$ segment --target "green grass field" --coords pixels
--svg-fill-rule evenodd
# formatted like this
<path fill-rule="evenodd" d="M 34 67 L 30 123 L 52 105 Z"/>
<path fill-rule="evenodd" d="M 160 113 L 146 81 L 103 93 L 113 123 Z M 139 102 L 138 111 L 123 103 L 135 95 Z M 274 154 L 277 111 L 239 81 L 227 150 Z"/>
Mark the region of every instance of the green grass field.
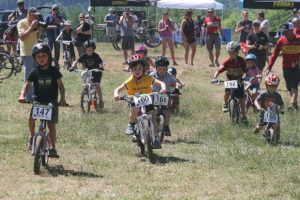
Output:
<path fill-rule="evenodd" d="M 111 44 L 98 44 L 97 49 L 106 64 L 102 85 L 105 105 L 105 112 L 101 114 L 82 114 L 79 105 L 81 87 L 80 74 L 67 72 L 62 70 L 67 100 L 71 107 L 67 108 L 60 108 L 57 149 L 60 155 L 60 159 L 50 159 L 48 169 L 42 169 L 41 177 L 33 174 L 33 157 L 24 150 L 28 134 L 27 122 L 30 106 L 18 104 L 17 100 L 22 86 L 22 74 L 14 76 L 0 84 L 0 153 L 0 199 L 10 199 L 14 200 L 27 199 L 131 199 L 300 199 L 300 125 L 299 113 L 285 113 L 281 118 L 282 126 L 281 143 L 276 146 L 268 146 L 264 144 L 262 135 L 252 135 L 252 129 L 255 123 L 257 115 L 250 110 L 248 116 L 250 123 L 249 127 L 241 126 L 234 126 L 229 123 L 228 115 L 221 112 L 223 93 L 223 87 L 210 84 L 215 68 L 209 68 L 208 55 L 205 48 L 198 48 L 194 67 L 183 66 L 183 47 L 176 48 L 176 57 L 182 66 L 178 66 L 179 76 L 186 84 L 181 99 L 181 113 L 171 119 L 172 137 L 167 137 L 162 150 L 155 150 L 157 160 L 154 164 L 138 156 L 136 146 L 124 132 L 127 125 L 128 109 L 126 103 L 113 101 L 113 90 L 130 75 L 122 70 L 123 53 L 114 51 Z M 280 74 L 281 80 L 279 90 L 287 106 L 289 101 L 281 73 L 281 58 L 279 58 L 273 69 Z M 160 54 L 160 49 L 150 50 L 149 55 L 156 56 Z M 225 58 L 226 52 L 222 51 L 221 61 Z"/>

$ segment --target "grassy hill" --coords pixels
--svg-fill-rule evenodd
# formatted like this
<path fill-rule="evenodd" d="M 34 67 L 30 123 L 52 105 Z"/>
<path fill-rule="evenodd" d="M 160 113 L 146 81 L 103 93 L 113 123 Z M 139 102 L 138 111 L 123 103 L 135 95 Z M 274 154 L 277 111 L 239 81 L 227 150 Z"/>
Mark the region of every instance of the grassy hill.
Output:
<path fill-rule="evenodd" d="M 126 103 L 113 101 L 113 89 L 125 80 L 130 74 L 122 71 L 122 53 L 114 51 L 111 45 L 102 43 L 97 45 L 97 49 L 106 64 L 102 85 L 105 104 L 105 112 L 101 114 L 92 113 L 86 114 L 81 113 L 79 105 L 81 87 L 80 74 L 67 72 L 62 69 L 64 83 L 66 88 L 66 98 L 71 107 L 67 108 L 60 108 L 57 146 L 60 158 L 50 160 L 48 169 L 42 169 L 42 176 L 34 176 L 33 171 L 33 157 L 25 151 L 25 144 L 28 133 L 27 118 L 29 114 L 30 106 L 17 104 L 17 100 L 22 86 L 22 75 L 14 76 L 0 84 L 0 153 L 0 199 L 147 199 L 300 199 L 300 160 L 299 113 L 287 113 L 281 117 L 282 127 L 281 143 L 276 146 L 265 146 L 261 135 L 253 135 L 252 130 L 257 116 L 250 110 L 248 114 L 250 126 L 234 126 L 229 123 L 228 115 L 221 112 L 224 88 L 209 84 L 215 69 L 208 67 L 208 55 L 205 48 L 197 48 L 195 67 L 183 66 L 183 47 L 176 48 L 176 56 L 180 65 L 178 66 L 179 76 L 186 84 L 181 99 L 181 113 L 171 119 L 172 137 L 167 137 L 162 149 L 155 151 L 157 160 L 154 164 L 138 156 L 135 144 L 131 142 L 131 138 L 123 134 L 127 124 L 128 107 Z M 279 91 L 284 96 L 285 104 L 289 102 L 282 77 Z M 281 75 L 281 58 L 273 69 Z M 155 56 L 160 54 L 160 49 L 151 49 L 148 55 Z M 226 54 L 223 50 L 221 61 L 225 58 Z"/>

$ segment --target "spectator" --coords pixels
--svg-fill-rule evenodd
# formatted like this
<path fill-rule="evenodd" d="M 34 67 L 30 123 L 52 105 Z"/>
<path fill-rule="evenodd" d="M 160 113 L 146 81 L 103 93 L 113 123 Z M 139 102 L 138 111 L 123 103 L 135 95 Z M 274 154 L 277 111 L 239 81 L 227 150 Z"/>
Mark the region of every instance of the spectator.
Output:
<path fill-rule="evenodd" d="M 260 30 L 260 22 L 256 20 L 256 21 L 253 22 L 254 31 L 247 36 L 246 42 L 246 46 L 249 50 L 249 54 L 251 53 L 255 55 L 257 59 L 257 63 L 256 64 L 260 71 L 261 72 L 262 72 L 264 67 L 265 67 L 267 56 L 267 51 L 265 51 L 269 49 L 269 40 L 265 33 L 264 32 Z"/>
<path fill-rule="evenodd" d="M 202 44 L 203 40 L 202 42 L 202 28 L 203 20 L 199 14 L 197 17 L 197 19 L 195 23 L 195 34 L 197 41 L 198 44 Z"/>
<path fill-rule="evenodd" d="M 185 51 L 185 62 L 187 66 L 188 64 L 189 49 L 191 46 L 192 51 L 191 58 L 191 63 L 190 63 L 193 67 L 193 62 L 196 50 L 196 43 L 195 34 L 194 30 L 195 30 L 194 22 L 192 18 L 193 13 L 192 12 L 191 10 L 187 10 L 185 14 L 185 18 L 182 20 L 181 24 L 180 29 L 182 33 Z"/>
<path fill-rule="evenodd" d="M 296 17 L 292 19 L 293 29 L 293 33 L 296 35 L 300 35 L 300 19 L 297 17 Z"/>
<path fill-rule="evenodd" d="M 160 34 L 161 35 L 162 51 L 161 55 L 165 57 L 166 56 L 166 52 L 167 44 L 170 50 L 171 56 L 173 63 L 173 65 L 178 65 L 175 60 L 174 44 L 172 31 L 175 31 L 174 23 L 173 22 L 168 16 L 168 12 L 166 10 L 163 15 L 163 17 L 159 22 L 158 27 L 158 31 Z"/>
<path fill-rule="evenodd" d="M 61 15 L 59 13 L 59 8 L 57 4 L 53 4 L 51 7 L 51 15 L 50 13 L 47 17 L 46 15 L 45 22 L 47 27 L 46 32 L 47 30 L 47 36 L 46 34 L 47 40 L 47 42 L 52 52 L 53 46 L 54 48 L 54 57 L 57 63 L 59 62 L 60 52 L 60 44 L 56 42 L 55 41 L 58 36 L 60 33 L 60 22 L 61 24 L 63 20 Z"/>
<path fill-rule="evenodd" d="M 87 22 L 86 22 L 84 13 L 80 13 L 79 16 L 80 25 L 79 26 L 76 30 L 77 34 L 77 39 L 76 44 L 78 52 L 79 58 L 83 52 L 84 54 L 84 42 L 87 41 L 91 39 L 92 32 L 90 24 Z"/>
<path fill-rule="evenodd" d="M 26 18 L 27 14 L 27 9 L 25 7 L 24 0 L 17 0 L 18 9 L 17 7 L 8 17 L 9 24 L 12 24 L 14 20 L 18 21 L 22 19 Z"/>
<path fill-rule="evenodd" d="M 292 11 L 292 16 L 289 18 L 288 18 L 287 22 L 290 23 L 292 23 L 292 19 L 295 18 L 299 18 L 299 10 L 296 8 L 295 7 Z"/>
<path fill-rule="evenodd" d="M 138 28 L 139 24 L 139 20 L 137 16 L 137 15 L 134 14 L 133 9 L 130 9 L 130 15 L 133 19 L 134 21 L 133 28 Z"/>
<path fill-rule="evenodd" d="M 237 23 L 235 30 L 235 34 L 240 34 L 240 40 L 239 40 L 242 51 L 242 52 L 244 58 L 248 51 L 248 50 L 246 46 L 246 40 L 247 36 L 252 30 L 252 21 L 248 19 L 249 14 L 247 10 L 243 10 L 243 19 Z"/>
<path fill-rule="evenodd" d="M 257 19 L 260 23 L 260 30 L 264 32 L 267 36 L 269 39 L 269 23 L 267 19 L 265 19 L 265 15 L 264 12 L 260 11 L 262 12 L 258 12 L 257 15 Z"/>
<path fill-rule="evenodd" d="M 115 14 L 113 9 L 111 8 L 110 7 L 109 12 L 105 17 L 104 21 L 106 24 L 106 36 L 110 38 L 111 41 L 113 37 L 116 33 L 116 22 L 117 18 Z"/>
<path fill-rule="evenodd" d="M 208 15 L 204 20 L 203 26 L 204 28 L 203 33 L 207 32 L 206 43 L 207 49 L 209 53 L 209 57 L 211 62 L 210 67 L 215 67 L 214 62 L 217 66 L 219 66 L 220 65 L 218 59 L 219 59 L 221 47 L 220 34 L 223 36 L 223 30 L 221 26 L 221 21 L 220 17 L 216 16 L 215 16 L 213 8 L 209 8 L 207 11 Z M 213 47 L 215 46 L 216 51 L 215 52 L 215 63 L 214 61 Z"/>
<path fill-rule="evenodd" d="M 28 80 L 27 79 L 30 73 L 34 70 L 35 66 L 34 61 L 32 55 L 32 48 L 38 41 L 38 22 L 37 17 L 39 14 L 36 9 L 36 8 L 32 7 L 28 9 L 27 18 L 20 20 L 17 25 L 19 37 L 20 37 L 20 56 L 21 56 L 24 68 L 25 75 L 24 80 Z M 30 88 L 26 95 L 26 99 L 32 99 L 33 92 L 33 88 Z"/>
<path fill-rule="evenodd" d="M 134 49 L 134 38 L 135 34 L 133 30 L 133 26 L 134 22 L 133 18 L 130 15 L 130 10 L 129 8 L 125 8 L 123 14 L 120 18 L 119 22 L 121 34 L 121 39 L 123 54 L 125 60 L 124 64 L 127 64 L 128 54 L 128 50 L 131 51 L 131 55 L 133 55 L 135 54 Z"/>

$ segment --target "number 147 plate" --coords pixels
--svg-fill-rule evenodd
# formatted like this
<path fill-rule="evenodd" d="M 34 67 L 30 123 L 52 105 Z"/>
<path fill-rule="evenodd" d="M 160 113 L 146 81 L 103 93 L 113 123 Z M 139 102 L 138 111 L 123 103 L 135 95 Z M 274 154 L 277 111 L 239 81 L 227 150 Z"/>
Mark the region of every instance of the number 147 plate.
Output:
<path fill-rule="evenodd" d="M 53 106 L 45 105 L 36 104 L 33 106 L 32 113 L 32 118 L 34 119 L 38 119 L 50 121 L 52 116 L 52 110 Z"/>

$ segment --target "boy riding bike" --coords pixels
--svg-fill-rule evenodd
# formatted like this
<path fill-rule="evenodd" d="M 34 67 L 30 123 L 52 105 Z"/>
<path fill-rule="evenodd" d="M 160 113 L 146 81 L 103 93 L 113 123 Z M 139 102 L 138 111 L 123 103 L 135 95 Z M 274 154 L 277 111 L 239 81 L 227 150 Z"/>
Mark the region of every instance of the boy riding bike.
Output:
<path fill-rule="evenodd" d="M 278 106 L 278 109 L 279 113 L 283 112 L 284 107 L 284 103 L 282 98 L 280 94 L 276 91 L 279 84 L 279 80 L 278 76 L 272 73 L 268 75 L 265 79 L 266 91 L 261 93 L 262 94 L 258 95 L 254 103 L 255 103 L 256 108 L 260 111 L 258 119 L 258 124 L 257 122 L 255 129 L 254 127 L 253 133 L 257 134 L 263 127 L 264 125 L 264 113 L 266 110 L 270 105 L 272 103 Z M 277 130 L 279 134 L 280 128 L 280 122 L 278 122 Z"/>
<path fill-rule="evenodd" d="M 219 74 L 225 71 L 226 71 L 226 75 L 228 80 L 237 80 L 239 83 L 235 95 L 239 100 L 240 107 L 242 116 L 241 121 L 244 123 L 248 123 L 248 120 L 245 113 L 245 112 L 244 89 L 242 79 L 243 76 L 246 71 L 246 65 L 244 60 L 242 57 L 238 56 L 240 48 L 240 46 L 238 42 L 232 41 L 226 45 L 226 51 L 228 52 L 229 56 L 217 70 L 214 75 L 213 78 L 212 82 L 214 82 L 217 78 Z M 228 112 L 228 101 L 231 93 L 230 89 L 225 89 L 224 99 L 223 112 Z"/>
<path fill-rule="evenodd" d="M 177 77 L 177 71 L 175 67 L 169 67 L 168 70 L 169 73 L 175 78 L 176 82 L 176 86 L 174 90 L 172 92 L 172 96 L 170 96 L 170 106 L 171 112 L 179 113 L 179 106 L 180 104 L 179 95 L 181 95 L 180 90 L 181 89 L 183 88 L 185 84 L 180 80 Z"/>
<path fill-rule="evenodd" d="M 85 53 L 84 53 L 80 56 L 78 60 L 75 61 L 72 65 L 72 70 L 74 69 L 78 62 L 83 64 L 83 67 L 89 69 L 87 70 L 96 69 L 103 69 L 103 62 L 99 54 L 95 53 L 96 46 L 95 42 L 91 40 L 88 40 L 84 42 L 84 47 Z M 103 100 L 101 87 L 100 85 L 102 77 L 102 73 L 101 71 L 99 72 L 92 72 L 92 77 L 93 77 L 92 81 L 95 85 L 97 93 L 99 97 L 99 108 L 102 109 L 104 108 L 104 104 Z"/>
<path fill-rule="evenodd" d="M 114 97 L 116 101 L 120 100 L 120 92 L 126 90 L 127 90 L 128 95 L 143 94 L 148 94 L 152 92 L 152 85 L 156 85 L 161 87 L 160 93 L 166 93 L 166 84 L 161 81 L 155 79 L 149 75 L 145 73 L 146 61 L 143 55 L 135 54 L 130 58 L 128 63 L 129 67 L 132 72 L 132 76 L 130 76 L 127 80 L 114 90 Z M 126 132 L 126 134 L 130 135 L 134 134 L 134 128 L 135 121 L 139 113 L 139 109 L 131 105 L 130 106 L 130 113 L 128 126 Z M 155 140 L 153 144 L 153 148 L 162 148 L 158 138 L 158 133 L 156 119 L 156 115 L 153 104 L 147 107 L 147 112 L 151 112 L 152 116 L 152 121 L 154 126 L 155 136 Z"/>
<path fill-rule="evenodd" d="M 32 54 L 33 58 L 37 65 L 37 68 L 30 74 L 25 83 L 22 89 L 20 96 L 18 100 L 21 103 L 25 103 L 25 96 L 31 86 L 32 82 L 34 88 L 35 100 L 41 104 L 45 104 L 52 103 L 54 107 L 53 106 L 52 120 L 47 123 L 49 131 L 49 137 L 51 145 L 49 152 L 49 157 L 57 157 L 57 152 L 55 148 L 56 138 L 56 124 L 58 121 L 58 105 L 62 106 L 66 106 L 65 91 L 63 83 L 61 79 L 62 76 L 58 69 L 50 65 L 51 51 L 49 46 L 45 43 L 38 43 L 33 46 L 32 50 Z M 28 144 L 28 149 L 31 149 L 32 144 L 32 140 L 34 136 L 35 125 L 35 121 L 30 114 L 29 119 L 29 124 L 30 136 Z M 58 90 L 60 94 L 60 99 L 58 103 Z"/>
<path fill-rule="evenodd" d="M 155 63 L 156 71 L 152 72 L 150 75 L 156 79 L 157 79 L 165 83 L 166 85 L 166 92 L 170 94 L 173 88 L 174 89 L 176 86 L 176 79 L 169 73 L 167 71 L 169 64 L 169 62 L 168 58 L 161 56 L 160 56 L 155 59 Z M 169 127 L 170 119 L 170 108 L 165 108 L 167 109 L 163 109 L 163 113 L 165 117 L 165 128 L 164 135 L 169 136 L 171 136 L 171 132 Z M 156 85 L 152 86 L 152 91 L 154 92 L 158 92 L 162 89 L 161 88 L 160 86 L 154 86 Z"/>

